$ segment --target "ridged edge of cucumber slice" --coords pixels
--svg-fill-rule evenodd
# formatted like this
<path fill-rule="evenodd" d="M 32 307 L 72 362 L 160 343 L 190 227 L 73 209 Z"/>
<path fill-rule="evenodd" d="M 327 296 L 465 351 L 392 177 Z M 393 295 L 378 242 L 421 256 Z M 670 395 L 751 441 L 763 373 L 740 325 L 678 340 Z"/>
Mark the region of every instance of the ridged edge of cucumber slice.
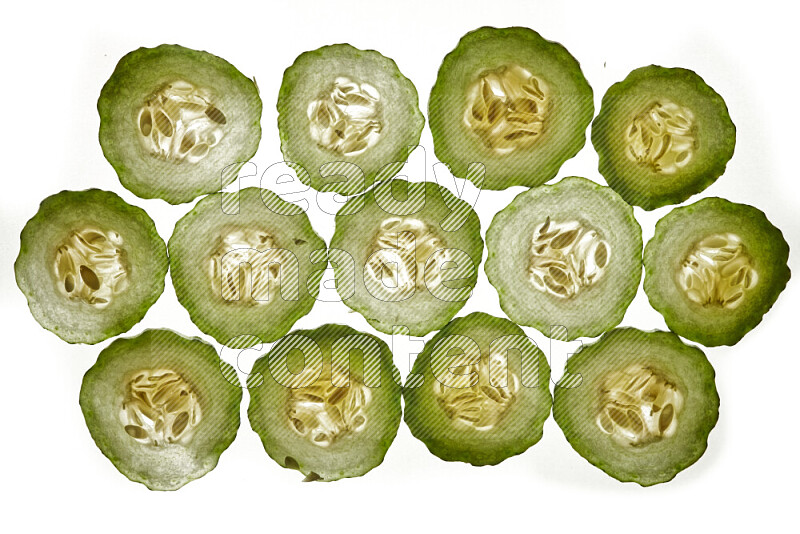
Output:
<path fill-rule="evenodd" d="M 515 323 L 536 328 L 547 336 L 560 338 L 565 335 L 562 328 L 551 330 L 555 326 L 566 327 L 566 339 L 571 340 L 581 337 L 595 337 L 619 324 L 638 290 L 642 271 L 642 244 L 641 228 L 635 218 L 632 207 L 610 188 L 581 177 L 567 177 L 552 185 L 545 185 L 522 192 L 494 216 L 486 235 L 488 254 L 484 269 L 490 283 L 497 291 L 503 311 Z M 579 200 L 586 200 L 594 195 L 598 202 L 587 208 L 572 208 L 573 203 L 566 206 L 574 212 L 574 218 L 585 221 L 587 215 L 600 221 L 589 226 L 602 230 L 606 239 L 619 240 L 623 234 L 636 240 L 631 244 L 622 243 L 612 249 L 608 271 L 596 284 L 570 299 L 563 299 L 545 294 L 532 287 L 526 275 L 528 261 L 506 260 L 511 255 L 528 257 L 533 226 L 544 221 L 545 213 L 541 212 L 541 221 L 521 215 L 547 205 L 549 197 L 558 200 L 575 196 Z M 616 231 L 601 224 L 608 224 L 608 214 L 611 209 L 616 211 L 614 220 L 625 226 Z M 624 252 L 627 268 L 622 273 L 615 267 L 620 248 Z M 522 240 L 523 250 L 505 250 L 516 236 Z M 507 230 L 506 226 L 518 219 L 524 229 Z M 504 271 L 510 267 L 517 269 L 510 278 Z M 582 314 L 592 314 L 588 319 L 580 319 Z M 619 288 L 611 284 L 622 282 L 624 286 Z M 615 274 L 613 279 L 606 275 Z"/>
<path fill-rule="evenodd" d="M 333 481 L 341 479 L 362 476 L 382 463 L 397 434 L 402 417 L 400 375 L 392 360 L 391 350 L 379 337 L 340 324 L 326 324 L 314 329 L 292 331 L 274 346 L 267 355 L 258 359 L 249 375 L 248 386 L 251 398 L 247 413 L 252 428 L 259 436 L 265 451 L 273 460 L 284 468 L 295 469 L 307 476 L 307 480 Z M 323 356 L 323 369 L 321 377 L 330 376 L 333 343 L 346 336 L 366 336 L 380 348 L 379 376 L 381 386 L 371 387 L 372 394 L 385 397 L 379 402 L 374 396 L 367 410 L 371 418 L 378 417 L 377 423 L 387 425 L 382 431 L 365 435 L 360 433 L 348 435 L 324 448 L 309 444 L 306 438 L 294 433 L 279 410 L 284 408 L 286 387 L 276 381 L 270 370 L 281 344 L 292 336 L 306 336 L 316 342 Z M 349 352 L 349 378 L 363 384 L 365 374 L 363 352 L 354 346 Z M 349 450 L 360 446 L 365 438 L 370 449 L 365 453 Z M 374 380 L 376 369 L 370 368 L 370 378 Z M 351 357 L 354 352 L 358 354 L 356 358 Z M 273 427 L 282 424 L 284 428 Z"/>
<path fill-rule="evenodd" d="M 418 144 L 426 120 L 419 108 L 419 100 L 416 87 L 399 69 L 395 61 L 375 50 L 362 50 L 345 43 L 326 46 L 300 54 L 284 74 L 277 101 L 278 125 L 282 153 L 287 161 L 294 165 L 300 180 L 315 189 L 350 195 L 358 194 L 370 187 L 373 182 L 393 177 L 408 158 L 408 149 Z M 391 130 L 388 134 L 397 138 L 387 146 L 388 139 L 384 138 L 361 154 L 350 156 L 333 154 L 317 147 L 305 127 L 299 134 L 292 113 L 299 113 L 290 106 L 296 99 L 298 89 L 309 69 L 316 69 L 311 73 L 318 77 L 320 72 L 329 75 L 330 64 L 346 60 L 380 68 L 377 78 L 382 78 L 381 82 L 392 83 L 396 101 L 390 105 L 404 104 L 401 111 L 393 114 Z M 363 172 L 364 184 L 339 182 L 335 179 L 342 174 L 324 178 L 320 174 L 320 166 L 329 162 L 336 170 L 348 176 L 352 173 L 347 164 L 355 164 Z M 376 83 L 374 78 L 362 80 Z M 323 63 L 325 68 L 320 69 L 317 63 Z M 303 119 L 307 119 L 303 107 Z"/>
<path fill-rule="evenodd" d="M 694 71 L 678 67 L 670 68 L 654 65 L 634 69 L 625 79 L 612 85 L 603 96 L 600 111 L 592 123 L 591 134 L 592 143 L 599 157 L 599 171 L 610 185 L 628 202 L 649 211 L 662 206 L 680 203 L 710 186 L 723 174 L 734 152 L 736 139 L 736 128 L 732 121 L 726 104 L 722 97 L 713 89 Z M 669 80 L 673 79 L 690 88 L 704 101 L 706 106 L 713 109 L 715 117 L 718 121 L 711 136 L 718 148 L 716 153 L 691 174 L 674 177 L 656 177 L 656 183 L 648 182 L 636 189 L 629 182 L 636 179 L 627 176 L 628 171 L 619 168 L 612 151 L 620 149 L 618 143 L 607 140 L 607 133 L 613 129 L 609 126 L 610 116 L 616 102 L 625 102 L 625 92 L 636 90 L 638 84 L 663 79 L 667 80 L 665 87 L 670 90 Z M 642 180 L 647 181 L 649 177 L 643 175 Z"/>
<path fill-rule="evenodd" d="M 80 393 L 80 405 L 92 438 L 101 451 L 124 476 L 133 481 L 141 483 L 152 490 L 173 491 L 215 469 L 221 455 L 235 439 L 240 423 L 239 415 L 242 392 L 235 370 L 219 358 L 215 349 L 198 337 L 186 337 L 167 329 L 149 329 L 134 337 L 116 339 L 99 354 L 97 361 L 84 375 Z M 189 445 L 172 444 L 155 451 L 148 449 L 149 445 L 139 444 L 122 429 L 122 424 L 116 420 L 118 408 L 109 408 L 99 397 L 111 395 L 121 398 L 123 393 L 102 381 L 109 378 L 122 378 L 139 364 L 155 367 L 175 367 L 176 354 L 181 363 L 182 377 L 190 383 L 198 394 L 204 399 L 203 414 L 206 423 L 224 423 L 223 427 L 214 429 L 198 428 Z M 222 400 L 209 401 L 208 389 L 229 389 Z M 147 461 L 156 461 L 162 476 L 147 472 Z M 158 354 L 166 346 L 170 350 L 166 355 Z M 191 368 L 202 364 L 204 368 L 200 371 Z M 187 470 L 176 469 L 185 463 Z"/>
<path fill-rule="evenodd" d="M 580 374 L 584 379 L 575 389 L 556 386 L 553 410 L 554 419 L 575 451 L 590 463 L 622 482 L 635 482 L 644 487 L 670 481 L 679 473 L 699 460 L 707 448 L 708 437 L 718 421 L 719 398 L 715 384 L 715 372 L 702 351 L 698 348 L 684 344 L 673 332 L 653 331 L 647 332 L 631 328 L 619 328 L 606 333 L 596 342 L 583 346 L 567 360 L 566 372 L 573 376 Z M 604 351 L 612 351 L 611 358 L 629 363 L 646 364 L 653 356 L 666 366 L 681 366 L 683 385 L 686 394 L 682 418 L 677 426 L 679 434 L 649 445 L 651 451 L 626 449 L 598 430 L 594 420 L 580 421 L 591 410 L 586 401 L 577 409 L 570 405 L 574 396 L 586 391 L 593 378 L 582 371 L 582 366 L 601 366 Z M 669 459 L 670 447 L 678 437 L 690 441 L 683 454 Z M 669 351 L 668 355 L 658 352 L 642 355 L 642 345 L 653 344 L 658 348 Z M 641 454 L 632 468 L 618 463 L 630 461 L 632 454 Z M 686 390 L 685 381 L 691 381 L 698 389 Z M 687 430 L 687 414 L 695 418 Z M 592 441 L 592 432 L 601 439 Z"/>
<path fill-rule="evenodd" d="M 560 43 L 547 40 L 531 28 L 521 27 L 498 28 L 485 26 L 471 31 L 462 37 L 456 47 L 444 57 L 429 99 L 428 114 L 436 156 L 449 166 L 454 175 L 463 178 L 471 178 L 473 173 L 467 167 L 472 163 L 484 163 L 486 172 L 482 188 L 492 190 L 499 190 L 518 185 L 529 187 L 540 185 L 554 177 L 563 163 L 577 154 L 586 143 L 586 130 L 594 115 L 593 91 L 585 77 L 576 58 Z M 563 67 L 570 85 L 568 95 L 573 101 L 561 111 L 571 120 L 571 128 L 559 133 L 551 143 L 542 147 L 534 146 L 527 155 L 521 151 L 515 154 L 497 156 L 486 150 L 477 138 L 473 139 L 470 132 L 456 130 L 443 115 L 448 107 L 446 92 L 452 90 L 452 84 L 448 77 L 451 71 L 461 73 L 460 60 L 474 54 L 472 47 L 495 39 L 515 39 L 532 47 L 534 57 L 542 51 L 552 56 L 553 61 Z M 458 154 L 466 142 L 479 151 L 475 154 Z M 448 136 L 457 136 L 462 140 L 453 148 L 449 147 L 454 142 L 445 142 Z M 540 150 L 546 150 L 549 156 L 543 158 Z M 463 110 L 459 109 L 457 115 L 461 115 Z"/>
<path fill-rule="evenodd" d="M 675 208 L 657 222 L 654 236 L 646 245 L 644 255 L 645 274 L 644 289 L 652 306 L 663 316 L 669 328 L 681 336 L 708 346 L 733 345 L 758 325 L 777 300 L 792 276 L 788 266 L 789 246 L 780 230 L 769 222 L 764 213 L 753 206 L 734 203 L 718 197 L 709 197 L 687 206 Z M 745 234 L 743 240 L 757 266 L 756 270 L 767 285 L 752 297 L 733 310 L 716 310 L 690 302 L 677 286 L 674 277 L 667 272 L 677 267 L 685 251 L 693 244 L 685 240 L 695 232 L 697 239 L 704 237 L 699 231 L 713 232 L 716 224 L 697 218 L 704 214 L 727 218 L 718 230 Z M 677 242 L 684 243 L 678 252 L 668 250 Z M 674 235 L 673 225 L 678 225 L 680 233 Z"/>
<path fill-rule="evenodd" d="M 160 198 L 171 204 L 187 203 L 201 195 L 218 191 L 235 180 L 239 170 L 256 152 L 260 141 L 262 104 L 256 84 L 226 60 L 208 52 L 190 49 L 179 45 L 164 44 L 153 48 L 139 48 L 123 56 L 102 88 L 97 107 L 100 118 L 99 140 L 105 157 L 115 170 L 123 186 L 141 198 Z M 226 94 L 219 97 L 232 99 L 234 104 L 247 106 L 237 113 L 245 122 L 236 125 L 221 142 L 221 146 L 214 147 L 204 161 L 180 166 L 159 160 L 145 153 L 134 138 L 135 118 L 126 116 L 127 96 L 148 96 L 145 91 L 133 89 L 142 77 L 154 71 L 138 72 L 153 62 L 163 61 L 179 58 L 192 64 L 192 68 L 181 68 L 179 73 L 173 65 L 165 75 L 152 78 L 200 78 L 208 83 L 215 82 L 235 91 L 235 97 Z M 132 121 L 130 137 L 118 131 L 129 117 Z M 234 115 L 231 109 L 226 109 L 228 116 Z"/>
<path fill-rule="evenodd" d="M 416 359 L 403 391 L 405 406 L 404 419 L 412 434 L 424 444 L 432 454 L 446 461 L 459 461 L 478 466 L 495 465 L 513 456 L 521 454 L 540 441 L 543 434 L 543 426 L 551 412 L 552 400 L 549 389 L 550 369 L 544 354 L 527 337 L 519 326 L 506 319 L 492 316 L 481 312 L 476 312 L 465 316 L 454 319 L 430 340 Z M 448 428 L 449 432 L 441 433 L 438 425 L 451 423 L 426 388 L 431 381 L 436 380 L 431 368 L 431 359 L 434 348 L 449 335 L 464 335 L 474 340 L 481 350 L 481 359 L 488 358 L 491 343 L 498 338 L 511 335 L 524 337 L 532 350 L 531 355 L 537 358 L 537 388 L 525 383 L 519 393 L 527 392 L 535 397 L 525 402 L 518 398 L 516 404 L 509 407 L 509 411 L 498 424 L 498 432 Z M 509 367 L 523 372 L 519 349 L 513 348 L 509 351 Z M 417 387 L 411 387 L 412 375 L 423 375 L 424 383 Z"/>
<path fill-rule="evenodd" d="M 20 235 L 20 250 L 14 265 L 16 282 L 26 299 L 31 313 L 40 325 L 69 343 L 94 344 L 127 331 L 142 320 L 148 310 L 159 298 L 163 292 L 169 263 L 165 243 L 158 233 L 152 220 L 144 210 L 128 203 L 114 193 L 98 189 L 90 189 L 83 191 L 62 191 L 44 199 L 35 215 L 27 222 Z M 47 280 L 31 279 L 30 268 L 39 271 L 47 268 L 54 259 L 37 241 L 37 237 L 41 232 L 56 231 L 64 219 L 95 218 L 91 211 L 93 203 L 96 209 L 110 216 L 118 216 L 122 224 L 137 224 L 139 234 L 137 241 L 149 244 L 148 251 L 140 251 L 148 267 L 144 278 L 139 277 L 139 268 L 133 271 L 135 287 L 130 288 L 106 309 L 100 310 L 89 309 L 77 302 L 71 309 L 41 301 L 45 296 L 56 297 L 58 303 L 63 303 L 63 297 L 53 288 L 52 273 L 38 273 Z M 90 313 L 97 323 L 109 323 L 100 326 L 99 332 L 90 329 L 64 326 L 64 316 L 71 321 L 80 313 Z M 130 294 L 146 284 L 149 289 L 140 293 L 140 300 L 131 303 Z M 108 322 L 109 316 L 117 316 L 116 320 Z"/>

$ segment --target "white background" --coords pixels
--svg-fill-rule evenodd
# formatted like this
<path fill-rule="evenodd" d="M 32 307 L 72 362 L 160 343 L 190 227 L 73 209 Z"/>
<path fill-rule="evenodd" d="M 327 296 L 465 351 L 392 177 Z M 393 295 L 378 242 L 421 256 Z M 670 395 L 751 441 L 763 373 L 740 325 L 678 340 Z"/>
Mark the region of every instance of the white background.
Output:
<path fill-rule="evenodd" d="M 719 196 L 760 207 L 784 233 L 792 248 L 791 268 L 799 277 L 800 225 L 798 221 L 798 94 L 796 17 L 774 3 L 630 2 L 560 2 L 502 1 L 296 2 L 290 6 L 228 1 L 210 3 L 188 0 L 176 4 L 141 2 L 45 5 L 14 3 L 3 7 L 1 113 L 5 193 L 1 195 L 0 280 L 3 357 L 0 515 L 6 532 L 51 530 L 175 532 L 193 527 L 197 533 L 250 527 L 277 532 L 287 528 L 326 532 L 370 530 L 530 530 L 556 527 L 626 532 L 724 528 L 789 531 L 796 505 L 798 422 L 798 282 L 793 279 L 763 323 L 735 346 L 705 350 L 717 371 L 722 412 L 704 457 L 670 483 L 648 488 L 616 482 L 572 451 L 551 417 L 539 445 L 495 467 L 480 468 L 438 460 L 403 425 L 383 464 L 363 477 L 331 483 L 300 484 L 301 474 L 280 468 L 266 455 L 244 417 L 238 437 L 213 472 L 173 493 L 152 492 L 120 475 L 92 442 L 77 402 L 82 376 L 108 341 L 95 346 L 70 345 L 38 326 L 27 310 L 25 299 L 14 283 L 13 262 L 19 250 L 19 233 L 42 199 L 63 189 L 105 188 L 148 211 L 165 241 L 191 205 L 171 206 L 160 200 L 141 200 L 122 188 L 97 143 L 96 97 L 120 57 L 134 48 L 170 42 L 213 52 L 257 79 L 264 105 L 263 136 L 255 161 L 261 170 L 280 159 L 275 105 L 283 71 L 301 52 L 340 41 L 378 50 L 393 59 L 418 88 L 423 112 L 441 60 L 466 32 L 482 25 L 526 25 L 565 45 L 577 59 L 595 92 L 596 109 L 605 90 L 634 68 L 652 63 L 693 69 L 724 97 L 738 130 L 736 152 L 724 176 L 699 196 Z M 187 335 L 202 335 L 176 300 L 169 278 L 164 295 L 128 334 L 165 326 Z M 321 303 L 295 327 L 310 328 L 333 320 L 372 332 L 363 318 L 340 303 Z M 665 329 L 665 324 L 640 291 L 622 323 L 645 329 Z M 591 144 L 562 167 L 558 177 L 577 174 L 602 182 Z M 523 189 L 481 193 L 477 207 L 484 231 L 494 214 Z M 482 270 L 476 291 L 459 316 L 478 310 L 503 315 Z M 648 213 L 635 209 L 647 241 L 668 207 Z M 309 214 L 317 232 L 328 241 L 332 233 L 332 218 L 313 208 Z M 428 179 L 435 159 L 427 126 L 421 141 L 427 152 Z M 526 329 L 545 351 L 548 347 L 542 334 Z M 554 354 L 554 374 L 561 374 L 564 357 Z M 409 372 L 407 358 L 395 355 L 402 374 Z"/>

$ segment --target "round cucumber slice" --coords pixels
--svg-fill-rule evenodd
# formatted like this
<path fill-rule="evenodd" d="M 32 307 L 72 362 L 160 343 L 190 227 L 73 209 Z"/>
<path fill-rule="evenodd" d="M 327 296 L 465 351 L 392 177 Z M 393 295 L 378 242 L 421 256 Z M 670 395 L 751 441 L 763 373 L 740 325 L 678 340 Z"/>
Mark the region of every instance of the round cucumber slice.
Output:
<path fill-rule="evenodd" d="M 188 202 L 200 195 L 217 191 L 234 180 L 239 170 L 256 152 L 261 136 L 260 122 L 262 106 L 256 85 L 225 60 L 206 52 L 193 50 L 176 45 L 162 45 L 155 48 L 139 48 L 123 57 L 104 86 L 98 101 L 100 120 L 99 138 L 105 157 L 115 169 L 123 186 L 142 198 L 161 198 L 172 204 Z"/>
<path fill-rule="evenodd" d="M 549 417 L 552 401 L 549 389 L 550 368 L 543 354 L 518 326 L 507 320 L 478 312 L 454 320 L 432 338 L 417 358 L 403 391 L 405 403 L 405 420 L 414 436 L 421 440 L 433 454 L 445 460 L 466 462 L 475 465 L 494 465 L 514 455 L 522 453 L 541 439 L 545 420 Z"/>
<path fill-rule="evenodd" d="M 337 291 L 345 304 L 363 315 L 372 326 L 381 332 L 392 334 L 394 326 L 406 326 L 412 336 L 422 336 L 443 326 L 464 306 L 477 280 L 478 266 L 482 260 L 483 247 L 478 216 L 467 203 L 457 198 L 446 189 L 432 182 L 410 183 L 400 179 L 380 183 L 363 195 L 348 200 L 337 213 L 335 231 L 331 241 L 332 262 L 337 280 Z"/>
<path fill-rule="evenodd" d="M 175 490 L 195 479 L 202 477 L 216 466 L 221 454 L 234 440 L 240 423 L 239 412 L 242 393 L 234 368 L 219 359 L 213 347 L 197 338 L 187 338 L 168 330 L 147 330 L 135 337 L 117 339 L 101 352 L 96 363 L 85 373 L 80 394 L 80 405 L 92 437 L 99 448 L 121 473 L 133 481 L 142 483 L 152 490 Z"/>
<path fill-rule="evenodd" d="M 153 222 L 144 210 L 128 204 L 114 193 L 95 189 L 83 191 L 63 191 L 45 199 L 34 217 L 28 221 L 21 233 L 20 251 L 15 263 L 16 283 L 26 296 L 31 313 L 41 326 L 68 342 L 93 344 L 126 331 L 139 322 L 163 291 L 168 262 L 165 243 L 158 234 Z"/>
<path fill-rule="evenodd" d="M 736 204 L 720 198 L 706 198 L 688 206 L 674 209 L 657 223 L 654 237 L 647 244 L 644 255 L 645 273 L 644 288 L 653 307 L 663 315 L 669 328 L 679 335 L 707 346 L 732 345 L 761 322 L 763 315 L 771 308 L 786 285 L 791 275 L 788 263 L 789 247 L 780 230 L 773 226 L 761 211 L 749 205 Z"/>
<path fill-rule="evenodd" d="M 308 481 L 318 480 L 330 481 L 363 475 L 381 463 L 398 430 L 401 417 L 401 390 L 399 373 L 392 361 L 392 354 L 388 346 L 378 338 L 343 325 L 327 324 L 313 330 L 296 330 L 280 340 L 267 355 L 256 361 L 247 383 L 251 398 L 248 413 L 251 427 L 258 433 L 269 456 L 281 466 L 302 471 Z"/>
<path fill-rule="evenodd" d="M 306 214 L 297 206 L 282 200 L 268 189 L 248 188 L 236 193 L 216 193 L 201 199 L 194 208 L 177 223 L 169 244 L 171 275 L 178 300 L 187 310 L 198 328 L 224 345 L 235 347 L 251 346 L 260 342 L 272 342 L 284 335 L 299 318 L 309 313 L 314 304 L 325 265 L 314 266 L 309 259 L 312 251 L 325 250 L 325 243 L 314 231 Z"/>
<path fill-rule="evenodd" d="M 714 370 L 701 350 L 684 344 L 672 332 L 643 332 L 629 327 L 608 332 L 597 342 L 584 346 L 567 361 L 566 369 L 571 386 L 556 386 L 553 411 L 555 420 L 574 449 L 588 461 L 618 480 L 648 486 L 669 481 L 679 472 L 696 462 L 706 450 L 708 436 L 718 420 L 719 399 L 716 388 Z"/>
<path fill-rule="evenodd" d="M 587 128 L 594 114 L 593 93 L 576 60 L 561 44 L 546 40 L 533 30 L 521 27 L 501 28 L 483 27 L 464 35 L 454 50 L 444 58 L 430 96 L 428 110 L 435 151 L 439 160 L 448 164 L 453 174 L 459 177 L 473 179 L 469 167 L 471 163 L 482 163 L 485 167 L 484 188 L 497 190 L 519 185 L 530 187 L 539 185 L 554 177 L 563 163 L 576 154 L 585 145 Z"/>
<path fill-rule="evenodd" d="M 568 177 L 553 185 L 542 186 L 523 192 L 495 216 L 487 232 L 487 246 L 489 251 L 485 268 L 488 279 L 498 292 L 502 309 L 516 323 L 536 328 L 546 335 L 572 340 L 579 337 L 594 337 L 619 324 L 636 293 L 641 279 L 642 234 L 631 207 L 612 190 L 580 177 Z"/>
<path fill-rule="evenodd" d="M 418 94 L 412 82 L 402 75 L 394 61 L 373 50 L 360 50 L 348 44 L 335 44 L 301 54 L 285 72 L 278 99 L 278 124 L 283 155 L 296 170 L 299 178 L 315 189 L 349 195 L 360 193 L 377 181 L 392 177 L 398 172 L 407 158 L 409 148 L 418 144 L 425 120 L 418 106 Z"/>
<path fill-rule="evenodd" d="M 666 205 L 679 203 L 709 187 L 723 172 L 734 151 L 736 132 L 724 100 L 693 71 L 680 68 L 668 68 L 653 65 L 633 70 L 625 80 L 611 86 L 602 99 L 601 110 L 592 125 L 592 142 L 599 156 L 599 170 L 606 180 L 627 202 L 650 210 Z"/>

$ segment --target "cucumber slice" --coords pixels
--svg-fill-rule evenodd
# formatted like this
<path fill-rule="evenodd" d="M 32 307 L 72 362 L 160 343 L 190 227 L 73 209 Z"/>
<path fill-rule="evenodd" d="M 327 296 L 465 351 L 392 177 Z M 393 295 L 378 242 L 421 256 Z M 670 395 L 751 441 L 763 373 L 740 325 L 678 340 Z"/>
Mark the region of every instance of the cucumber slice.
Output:
<path fill-rule="evenodd" d="M 521 328 L 507 320 L 478 312 L 454 320 L 432 338 L 417 358 L 403 392 L 405 403 L 405 420 L 413 435 L 425 443 L 430 452 L 444 460 L 465 462 L 475 465 L 494 465 L 514 455 L 522 453 L 541 439 L 545 420 L 549 417 L 552 401 L 549 389 L 550 368 L 542 352 L 525 335 Z"/>
<path fill-rule="evenodd" d="M 316 250 L 325 251 L 325 243 L 314 231 L 306 214 L 298 207 L 281 199 L 271 191 L 257 188 L 247 188 L 238 193 L 216 193 L 201 199 L 194 208 L 177 223 L 169 244 L 172 279 L 179 302 L 187 309 L 193 322 L 204 332 L 222 344 L 237 347 L 251 346 L 260 342 L 272 342 L 284 335 L 299 318 L 309 313 L 314 304 L 325 265 L 313 266 L 309 255 Z"/>
<path fill-rule="evenodd" d="M 41 204 L 39 210 L 27 223 L 21 233 L 20 251 L 15 263 L 16 283 L 26 296 L 31 313 L 41 326 L 68 342 L 93 344 L 124 332 L 139 322 L 163 291 L 168 262 L 165 243 L 158 234 L 152 220 L 142 209 L 128 204 L 114 193 L 95 189 L 83 191 L 64 191 L 46 198 Z"/>
<path fill-rule="evenodd" d="M 654 237 L 648 243 L 644 253 L 645 273 L 644 288 L 653 307 L 663 315 L 669 328 L 679 335 L 707 346 L 732 345 L 761 322 L 763 315 L 771 308 L 786 285 L 791 275 L 788 265 L 789 247 L 781 232 L 769 222 L 763 212 L 749 205 L 736 204 L 720 198 L 706 198 L 688 206 L 674 209 L 657 223 Z"/>
<path fill-rule="evenodd" d="M 400 179 L 380 183 L 363 195 L 348 200 L 337 213 L 335 231 L 331 241 L 332 262 L 337 280 L 337 291 L 345 304 L 363 315 L 372 327 L 391 335 L 394 326 L 407 326 L 411 336 L 422 336 L 443 326 L 464 306 L 476 282 L 483 251 L 479 219 L 470 206 L 439 185 L 430 182 L 410 183 Z"/>
<path fill-rule="evenodd" d="M 546 335 L 568 339 L 597 336 L 619 324 L 637 291 L 641 277 L 642 233 L 630 207 L 612 190 L 580 177 L 567 177 L 554 185 L 542 186 L 523 192 L 495 216 L 487 232 L 487 245 L 489 252 L 485 268 L 488 279 L 498 292 L 502 309 L 516 323 L 536 328 Z"/>
<path fill-rule="evenodd" d="M 381 463 L 398 430 L 401 417 L 401 393 L 399 373 L 392 361 L 392 354 L 388 346 L 378 338 L 343 325 L 327 324 L 313 330 L 294 331 L 280 340 L 267 355 L 256 361 L 247 383 L 251 397 L 248 414 L 252 429 L 258 433 L 269 456 L 283 467 L 297 469 L 306 475 L 306 480 L 330 481 L 363 475 Z"/>
<path fill-rule="evenodd" d="M 234 440 L 240 423 L 239 410 L 242 394 L 236 374 L 232 367 L 219 359 L 213 347 L 197 338 L 187 338 L 168 330 L 147 330 L 135 337 L 117 339 L 101 352 L 96 363 L 85 373 L 80 394 L 80 405 L 92 438 L 103 453 L 123 475 L 133 481 L 142 483 L 152 490 L 174 490 L 206 474 L 216 466 L 221 454 Z"/>
<path fill-rule="evenodd" d="M 708 436 L 718 420 L 719 399 L 715 384 L 715 372 L 701 350 L 684 344 L 672 332 L 643 332 L 629 327 L 608 332 L 597 342 L 584 346 L 567 361 L 566 370 L 571 386 L 563 388 L 564 378 L 556 388 L 553 411 L 555 420 L 574 449 L 588 461 L 618 480 L 648 486 L 669 481 L 679 472 L 696 462 L 706 450 Z"/>
<path fill-rule="evenodd" d="M 546 40 L 533 30 L 521 27 L 502 28 L 482 27 L 465 35 L 454 50 L 444 58 L 429 100 L 428 112 L 436 156 L 458 177 L 475 179 L 469 169 L 470 163 L 481 163 L 486 167 L 483 188 L 496 190 L 518 185 L 530 187 L 539 185 L 554 177 L 563 163 L 576 154 L 585 145 L 587 128 L 594 114 L 593 93 L 576 60 L 561 44 Z"/>
<path fill-rule="evenodd" d="M 217 191 L 234 180 L 243 164 L 255 154 L 261 137 L 260 121 L 262 106 L 256 85 L 225 60 L 206 52 L 193 50 L 176 45 L 162 45 L 155 48 L 139 48 L 123 57 L 104 86 L 98 101 L 100 120 L 99 138 L 105 157 L 116 171 L 123 186 L 142 198 L 161 198 L 172 204 L 188 202 L 200 195 Z"/>
<path fill-rule="evenodd" d="M 633 70 L 626 79 L 611 86 L 602 99 L 601 109 L 592 126 L 592 142 L 599 156 L 599 170 L 606 180 L 627 202 L 650 210 L 666 205 L 679 203 L 707 188 L 723 173 L 734 151 L 736 132 L 724 100 L 693 71 L 680 68 L 668 68 L 653 65 Z"/>
<path fill-rule="evenodd" d="M 413 83 L 402 74 L 394 61 L 373 50 L 360 50 L 348 44 L 335 44 L 301 54 L 285 72 L 278 99 L 278 124 L 283 154 L 303 182 L 320 191 L 334 191 L 347 196 L 360 193 L 377 181 L 393 177 L 407 160 L 408 150 L 418 144 L 425 120 L 418 106 L 418 95 Z"/>

